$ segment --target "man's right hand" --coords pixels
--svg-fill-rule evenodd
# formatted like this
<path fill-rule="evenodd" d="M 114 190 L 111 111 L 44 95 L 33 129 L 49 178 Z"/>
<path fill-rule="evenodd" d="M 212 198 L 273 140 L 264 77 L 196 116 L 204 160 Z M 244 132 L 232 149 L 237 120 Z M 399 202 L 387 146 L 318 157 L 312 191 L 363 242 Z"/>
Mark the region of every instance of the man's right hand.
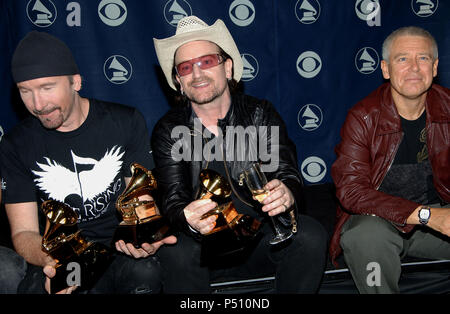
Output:
<path fill-rule="evenodd" d="M 55 266 L 56 264 L 53 259 L 51 262 L 44 266 L 43 271 L 46 276 L 45 283 L 45 289 L 49 294 L 50 292 L 50 286 L 51 284 L 50 279 L 54 277 L 56 274 L 56 270 Z M 70 294 L 78 287 L 74 286 L 71 286 L 73 287 L 68 287 L 56 293 L 57 294 Z"/>
<path fill-rule="evenodd" d="M 202 215 L 215 208 L 218 205 L 210 199 L 201 199 L 192 202 L 184 208 L 184 213 L 187 221 L 190 226 L 195 230 L 199 232 L 203 235 L 208 233 L 215 227 L 215 223 L 218 215 L 211 215 L 209 218 L 201 219 Z"/>

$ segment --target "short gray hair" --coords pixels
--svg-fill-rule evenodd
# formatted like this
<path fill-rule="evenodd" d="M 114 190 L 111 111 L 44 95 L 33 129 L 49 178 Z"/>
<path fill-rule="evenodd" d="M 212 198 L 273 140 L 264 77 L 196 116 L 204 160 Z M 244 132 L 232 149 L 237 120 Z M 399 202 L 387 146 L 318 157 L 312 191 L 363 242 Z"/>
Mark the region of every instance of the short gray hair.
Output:
<path fill-rule="evenodd" d="M 417 36 L 426 38 L 430 40 L 432 45 L 433 55 L 433 59 L 438 59 L 438 47 L 435 39 L 429 32 L 422 28 L 414 26 L 406 26 L 408 27 L 403 27 L 396 30 L 389 35 L 384 41 L 382 47 L 382 57 L 386 62 L 390 62 L 389 61 L 390 52 L 393 41 L 397 38 L 401 36 Z"/>

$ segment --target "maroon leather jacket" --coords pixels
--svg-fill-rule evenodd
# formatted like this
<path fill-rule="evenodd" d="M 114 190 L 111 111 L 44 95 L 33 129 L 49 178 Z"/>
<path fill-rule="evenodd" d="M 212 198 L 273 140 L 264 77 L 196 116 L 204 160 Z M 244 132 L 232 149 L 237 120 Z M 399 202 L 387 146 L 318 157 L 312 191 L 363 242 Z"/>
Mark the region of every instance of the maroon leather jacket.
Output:
<path fill-rule="evenodd" d="M 351 109 L 341 130 L 341 141 L 336 147 L 337 159 L 332 166 L 331 172 L 336 188 L 337 197 L 340 203 L 337 209 L 337 221 L 330 245 L 330 258 L 337 267 L 336 258 L 341 252 L 340 241 L 341 228 L 351 214 L 368 215 L 374 215 L 389 220 L 402 232 L 406 233 L 412 230 L 414 225 L 406 224 L 406 220 L 419 204 L 401 198 L 388 195 L 378 190 L 395 157 L 397 149 L 403 137 L 400 118 L 392 99 L 390 83 L 385 83 Z M 450 89 L 434 84 L 427 93 L 426 104 L 426 121 L 428 153 L 432 168 L 435 188 L 443 200 L 450 203 Z"/>

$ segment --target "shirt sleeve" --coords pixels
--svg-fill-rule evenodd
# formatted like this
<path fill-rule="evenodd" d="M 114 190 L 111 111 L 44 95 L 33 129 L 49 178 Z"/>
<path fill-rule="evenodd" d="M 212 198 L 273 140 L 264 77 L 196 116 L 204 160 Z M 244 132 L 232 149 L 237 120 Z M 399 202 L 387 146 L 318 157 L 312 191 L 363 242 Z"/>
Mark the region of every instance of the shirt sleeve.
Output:
<path fill-rule="evenodd" d="M 23 149 L 27 146 L 24 142 L 15 146 L 9 139 L 4 137 L 0 143 L 0 172 L 2 176 L 2 184 L 3 188 L 2 193 L 2 204 L 12 203 L 31 202 L 37 201 L 36 196 L 36 191 L 31 170 L 21 157 L 26 153 L 20 154 L 19 150 Z"/>
<path fill-rule="evenodd" d="M 154 168 L 154 164 L 150 144 L 150 135 L 147 127 L 146 122 L 142 114 L 135 108 L 132 116 L 127 126 L 129 128 L 127 131 L 128 137 L 126 153 L 125 158 L 125 166 L 129 169 L 132 163 L 137 163 L 145 167 L 146 169 L 151 170 Z M 131 170 L 127 170 L 126 173 L 126 177 L 131 177 Z"/>

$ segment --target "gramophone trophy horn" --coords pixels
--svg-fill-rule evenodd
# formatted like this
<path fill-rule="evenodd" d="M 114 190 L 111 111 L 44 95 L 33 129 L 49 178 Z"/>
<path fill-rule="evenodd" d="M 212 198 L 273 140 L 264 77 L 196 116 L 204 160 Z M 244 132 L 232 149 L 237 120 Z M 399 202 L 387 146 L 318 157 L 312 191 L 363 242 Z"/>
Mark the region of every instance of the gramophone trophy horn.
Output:
<path fill-rule="evenodd" d="M 230 184 L 225 178 L 215 171 L 210 169 L 204 169 L 199 173 L 200 184 L 196 199 L 204 199 L 209 198 L 219 205 L 206 213 L 201 217 L 204 219 L 212 215 L 217 215 L 216 224 L 214 228 L 204 237 L 203 254 L 215 256 L 229 254 L 229 253 L 243 249 L 249 241 L 253 239 L 257 234 L 261 223 L 256 219 L 247 215 L 238 213 L 231 199 L 231 194 L 232 190 Z"/>
<path fill-rule="evenodd" d="M 122 218 L 122 222 L 117 227 L 112 241 L 124 240 L 127 243 L 132 243 L 135 247 L 139 247 L 144 243 L 152 243 L 160 240 L 169 235 L 169 226 L 167 221 L 161 214 L 152 196 L 152 192 L 157 189 L 157 182 L 151 171 L 140 165 L 134 162 L 131 166 L 132 177 L 126 188 L 119 197 L 116 203 L 116 207 Z"/>
<path fill-rule="evenodd" d="M 87 289 L 93 286 L 104 271 L 111 258 L 112 254 L 111 250 L 103 244 L 88 241 L 81 235 L 77 225 L 78 216 L 71 207 L 63 203 L 53 200 L 48 200 L 40 205 L 47 219 L 46 230 L 42 240 L 42 250 L 50 255 L 56 262 L 56 274 L 51 280 L 50 288 L 52 293 L 58 292 L 74 284 Z M 75 274 L 71 272 L 73 269 L 68 267 L 69 264 L 76 265 L 79 273 Z M 69 275 L 72 280 L 69 282 Z"/>

